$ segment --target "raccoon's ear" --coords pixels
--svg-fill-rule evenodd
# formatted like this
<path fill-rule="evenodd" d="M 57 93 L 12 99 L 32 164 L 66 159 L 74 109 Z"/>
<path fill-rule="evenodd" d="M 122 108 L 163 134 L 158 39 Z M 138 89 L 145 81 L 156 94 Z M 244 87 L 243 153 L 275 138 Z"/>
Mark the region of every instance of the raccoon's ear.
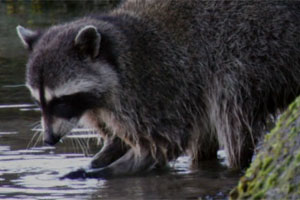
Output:
<path fill-rule="evenodd" d="M 29 29 L 27 29 L 19 25 L 16 27 L 17 33 L 21 41 L 25 48 L 31 51 L 33 48 L 33 46 L 35 43 L 39 38 L 41 34 L 39 31 L 33 31 Z"/>
<path fill-rule="evenodd" d="M 75 45 L 80 51 L 80 53 L 82 53 L 93 58 L 97 57 L 97 56 L 99 53 L 101 39 L 101 35 L 98 31 L 96 27 L 92 25 L 88 25 L 80 29 L 75 38 Z"/>

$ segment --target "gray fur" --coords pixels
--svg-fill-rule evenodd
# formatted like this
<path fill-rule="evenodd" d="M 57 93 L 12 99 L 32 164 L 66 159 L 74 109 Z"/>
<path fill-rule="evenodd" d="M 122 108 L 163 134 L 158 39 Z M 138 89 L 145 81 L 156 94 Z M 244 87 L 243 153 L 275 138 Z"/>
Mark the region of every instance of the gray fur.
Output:
<path fill-rule="evenodd" d="M 89 125 L 99 130 L 103 137 L 109 141 L 105 147 L 93 160 L 92 167 L 98 169 L 87 172 L 74 173 L 66 177 L 97 177 L 112 174 L 134 173 L 162 165 L 184 153 L 189 153 L 195 165 L 202 160 L 216 158 L 218 147 L 224 147 L 230 167 L 243 167 L 249 164 L 257 141 L 265 131 L 265 122 L 287 106 L 300 92 L 300 7 L 298 2 L 242 1 L 206 1 L 188 0 L 184 1 L 160 0 L 138 1 L 131 0 L 107 14 L 95 17 L 86 17 L 73 22 L 51 27 L 43 32 L 34 44 L 27 66 L 27 84 L 32 88 L 41 90 L 41 79 L 44 86 L 53 91 L 70 81 L 84 79 L 94 81 L 95 87 L 86 92 L 90 92 L 102 103 L 84 112 L 84 116 Z M 85 56 L 74 45 L 74 40 L 81 29 L 88 25 L 95 27 L 101 36 L 99 55 Z M 108 158 L 101 162 L 103 157 L 109 156 L 110 152 L 116 160 Z M 56 131 L 50 133 L 62 138 Z M 112 149 L 118 149 L 117 153 Z"/>

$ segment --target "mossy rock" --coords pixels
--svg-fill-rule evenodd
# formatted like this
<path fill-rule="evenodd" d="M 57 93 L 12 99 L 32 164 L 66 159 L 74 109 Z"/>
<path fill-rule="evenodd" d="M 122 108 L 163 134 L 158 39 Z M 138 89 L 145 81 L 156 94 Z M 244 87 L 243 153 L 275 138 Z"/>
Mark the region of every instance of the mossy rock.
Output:
<path fill-rule="evenodd" d="M 266 135 L 263 146 L 256 158 L 239 182 L 237 187 L 232 190 L 229 199 L 295 199 L 300 200 L 300 97 L 298 97 L 289 107 L 280 118 L 275 127 L 270 134 Z"/>

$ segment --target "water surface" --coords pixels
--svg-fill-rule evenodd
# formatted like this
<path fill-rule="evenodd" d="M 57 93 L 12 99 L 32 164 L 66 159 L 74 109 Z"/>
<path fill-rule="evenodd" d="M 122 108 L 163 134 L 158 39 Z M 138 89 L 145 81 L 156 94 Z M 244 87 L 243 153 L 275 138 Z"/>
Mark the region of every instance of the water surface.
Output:
<path fill-rule="evenodd" d="M 59 180 L 59 177 L 72 170 L 88 166 L 92 155 L 101 148 L 96 135 L 84 131 L 73 135 L 65 139 L 63 143 L 59 144 L 55 147 L 44 146 L 39 140 L 40 136 L 35 133 L 40 117 L 40 111 L 32 102 L 29 94 L 24 85 L 24 77 L 27 52 L 23 48 L 17 37 L 15 28 L 18 24 L 35 29 L 71 20 L 92 12 L 102 12 L 116 5 L 117 1 L 0 1 L 0 199 L 127 199 L 196 199 L 200 197 L 204 199 L 223 199 L 228 191 L 236 184 L 240 173 L 228 169 L 219 161 L 203 162 L 199 169 L 190 170 L 188 157 L 182 157 L 170 164 L 171 170 L 162 172 L 154 172 L 149 174 L 127 177 L 118 177 L 107 180 L 102 179 L 76 180 Z"/>

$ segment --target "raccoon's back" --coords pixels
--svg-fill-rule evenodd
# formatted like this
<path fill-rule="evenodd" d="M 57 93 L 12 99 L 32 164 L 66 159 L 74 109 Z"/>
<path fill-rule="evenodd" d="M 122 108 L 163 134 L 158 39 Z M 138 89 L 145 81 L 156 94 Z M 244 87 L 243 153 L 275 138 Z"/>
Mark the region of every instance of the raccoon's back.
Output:
<path fill-rule="evenodd" d="M 225 52 L 229 53 L 234 50 L 237 55 L 240 49 L 247 48 L 251 50 L 261 51 L 265 50 L 262 43 L 274 42 L 278 42 L 278 46 L 274 46 L 274 49 L 284 47 L 283 43 L 292 43 L 299 44 L 300 10 L 300 2 L 290 2 L 250 1 L 211 1 L 189 0 L 182 1 L 178 0 L 167 0 L 163 1 L 157 0 L 128 0 L 117 12 L 122 12 L 129 13 L 139 19 L 142 24 L 152 24 L 155 31 L 165 36 L 174 42 L 181 49 L 185 48 L 190 54 L 208 54 L 216 57 Z M 144 30 L 148 32 L 153 30 Z"/>
<path fill-rule="evenodd" d="M 141 84 L 148 80 L 141 74 L 145 73 L 151 77 L 151 81 L 157 83 L 157 88 L 163 88 L 159 93 L 168 96 L 176 96 L 177 89 L 171 95 L 166 88 L 171 88 L 180 83 L 185 83 L 181 88 L 188 87 L 180 92 L 186 94 L 201 87 L 202 89 L 194 93 L 201 93 L 206 88 L 216 86 L 224 88 L 219 90 L 228 95 L 242 94 L 247 98 L 254 99 L 265 98 L 263 102 L 272 97 L 279 98 L 284 94 L 299 94 L 300 78 L 300 27 L 299 2 L 295 2 L 245 1 L 225 1 L 171 0 L 161 1 L 157 0 L 143 1 L 130 0 L 116 12 L 129 14 L 137 19 L 138 23 L 132 23 L 132 27 L 145 27 L 137 29 L 135 41 L 139 41 L 134 48 L 135 52 L 131 65 L 133 74 L 138 69 L 141 73 L 139 77 Z M 144 93 L 148 91 L 150 98 L 154 91 L 141 89 Z M 170 78 L 166 79 L 167 74 Z"/>
<path fill-rule="evenodd" d="M 253 74 L 254 77 L 245 77 L 251 79 L 259 74 L 262 76 L 272 73 L 272 77 L 277 74 L 282 75 L 288 75 L 292 70 L 295 74 L 295 68 L 299 68 L 296 62 L 299 62 L 300 30 L 300 2 L 240 1 L 230 1 L 168 0 L 163 1 L 155 0 L 140 1 L 130 0 L 118 11 L 129 13 L 139 19 L 139 24 L 152 24 L 145 30 L 145 33 L 153 31 L 161 39 L 172 45 L 166 47 L 166 50 L 170 50 L 170 46 L 172 46 L 172 53 L 178 55 L 177 59 L 188 59 L 190 63 L 196 67 L 202 66 L 207 68 L 213 72 L 219 71 L 228 72 L 234 70 L 233 68 L 241 64 L 240 70 L 249 75 Z M 280 73 L 276 73 L 279 69 Z M 152 46 L 156 45 L 154 42 Z"/>

